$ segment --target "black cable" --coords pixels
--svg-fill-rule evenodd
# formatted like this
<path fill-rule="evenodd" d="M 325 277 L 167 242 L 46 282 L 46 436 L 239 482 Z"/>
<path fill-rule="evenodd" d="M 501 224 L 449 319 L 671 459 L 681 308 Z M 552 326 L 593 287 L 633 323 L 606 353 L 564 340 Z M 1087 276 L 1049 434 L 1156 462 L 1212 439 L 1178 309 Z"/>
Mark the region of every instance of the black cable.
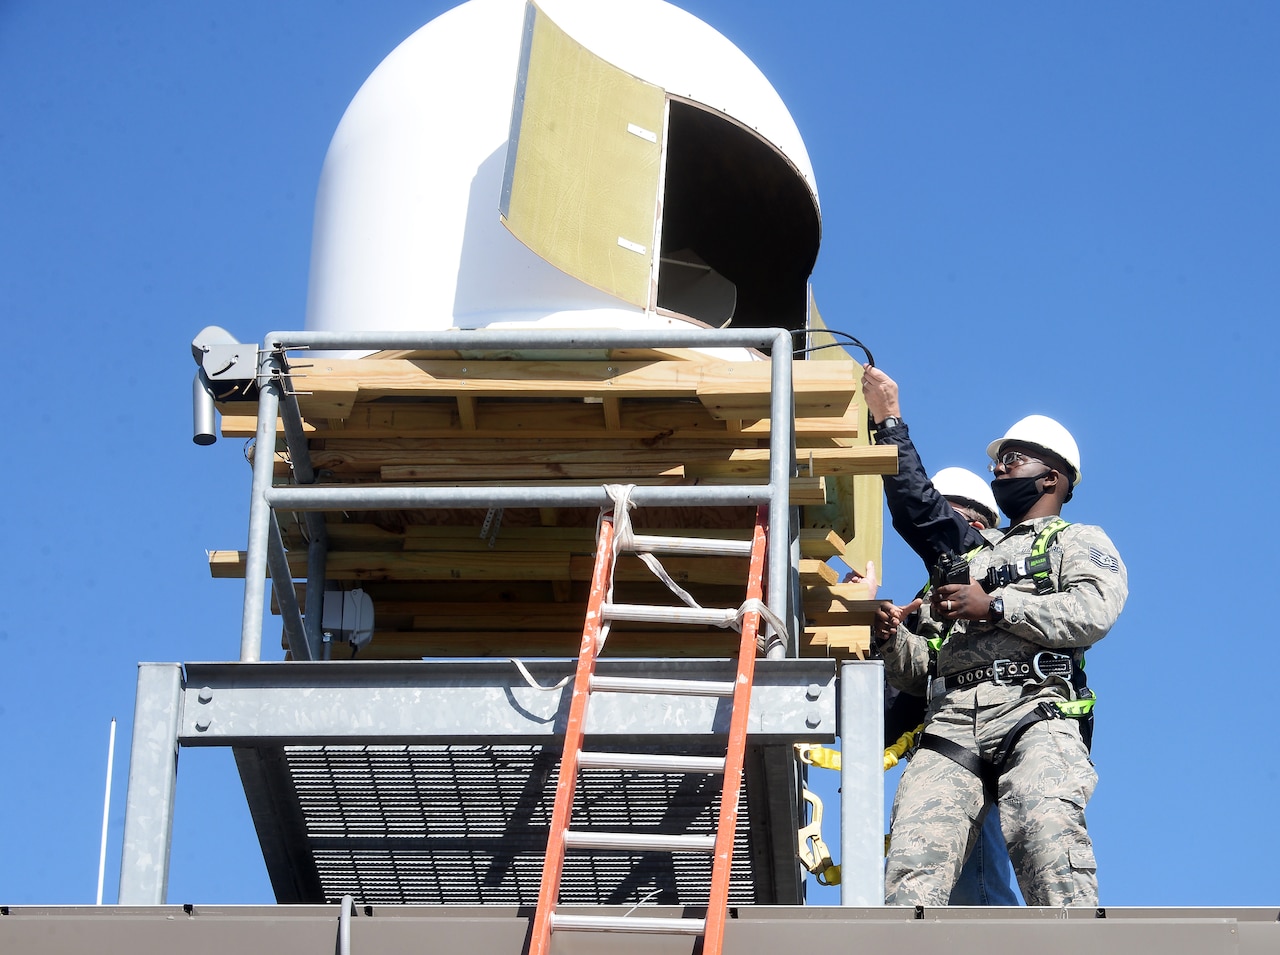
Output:
<path fill-rule="evenodd" d="M 863 351 L 867 360 L 867 365 L 874 367 L 875 363 L 871 352 L 862 342 L 850 333 L 835 329 L 823 328 L 819 329 L 800 329 L 792 330 L 792 334 L 808 334 L 812 332 L 824 332 L 833 336 L 839 336 L 847 339 L 849 343 Z M 840 341 L 798 349 L 793 349 L 793 355 L 803 355 L 818 350 L 834 347 L 842 347 Z M 867 416 L 868 433 L 875 430 L 875 423 L 873 415 L 868 409 Z"/>
<path fill-rule="evenodd" d="M 867 364 L 874 367 L 875 363 L 871 352 L 861 341 L 851 334 L 837 329 L 819 328 L 821 329 L 798 329 L 792 330 L 792 335 L 799 334 L 824 333 L 846 339 L 848 343 L 862 350 L 866 356 Z M 834 342 L 826 344 L 810 346 L 793 350 L 793 355 L 801 355 L 810 353 L 818 350 L 835 347 L 842 347 L 842 342 Z"/>

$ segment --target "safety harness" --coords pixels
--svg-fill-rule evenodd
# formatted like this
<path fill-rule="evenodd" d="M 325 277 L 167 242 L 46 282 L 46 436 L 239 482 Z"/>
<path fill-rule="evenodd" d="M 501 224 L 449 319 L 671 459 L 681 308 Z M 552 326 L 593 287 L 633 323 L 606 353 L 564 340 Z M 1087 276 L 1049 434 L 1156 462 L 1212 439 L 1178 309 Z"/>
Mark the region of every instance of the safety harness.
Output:
<path fill-rule="evenodd" d="M 1070 524 L 1060 517 L 1056 517 L 1040 531 L 1033 543 L 1030 556 L 1012 564 L 1006 564 L 998 568 L 989 568 L 981 583 L 984 590 L 989 593 L 998 588 L 1028 577 L 1033 578 L 1037 594 L 1043 596 L 1054 592 L 1056 588 L 1051 576 L 1051 565 L 1048 550 L 1053 539 Z"/>
<path fill-rule="evenodd" d="M 1080 720 L 1083 740 L 1087 748 L 1091 747 L 1095 697 L 1086 684 L 1082 658 L 1079 662 L 1070 654 L 1041 651 L 1028 660 L 1000 659 L 986 665 L 946 676 L 937 676 L 938 651 L 951 633 L 949 628 L 942 636 L 930 640 L 930 700 L 954 689 L 989 681 L 1001 685 L 1014 685 L 1057 677 L 1071 682 L 1077 699 L 1068 701 L 1043 701 L 1019 720 L 1004 736 L 989 761 L 948 739 L 928 733 L 920 735 L 918 748 L 931 750 L 950 759 L 981 779 L 990 799 L 995 797 L 998 781 L 1023 734 L 1034 724 L 1047 719 L 1071 718 Z M 1033 578 L 1037 594 L 1046 595 L 1056 591 L 1048 552 L 1053 539 L 1070 524 L 1059 517 L 1048 523 L 1040 532 L 1033 543 L 1030 556 L 1017 562 L 989 569 L 980 583 L 987 593 L 1019 580 Z"/>

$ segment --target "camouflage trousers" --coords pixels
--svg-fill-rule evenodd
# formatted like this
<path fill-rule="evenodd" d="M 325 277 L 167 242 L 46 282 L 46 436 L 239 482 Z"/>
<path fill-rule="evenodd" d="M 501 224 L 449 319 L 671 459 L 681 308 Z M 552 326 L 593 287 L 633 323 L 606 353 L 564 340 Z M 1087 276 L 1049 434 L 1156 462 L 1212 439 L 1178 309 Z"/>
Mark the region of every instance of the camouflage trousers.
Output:
<path fill-rule="evenodd" d="M 918 750 L 901 778 L 893 808 L 890 847 L 886 863 L 886 904 L 945 906 L 987 811 L 998 811 L 1022 894 L 1029 906 L 1097 906 L 1098 895 L 1094 855 L 1083 812 L 1098 779 L 1074 719 L 1047 719 L 1030 725 L 1006 764 L 997 789 L 998 805 L 989 806 L 981 779 L 951 759 L 932 750 Z M 981 685 L 947 693 L 925 729 L 989 760 L 1007 731 L 1040 701 L 1064 698 L 1055 687 Z"/>

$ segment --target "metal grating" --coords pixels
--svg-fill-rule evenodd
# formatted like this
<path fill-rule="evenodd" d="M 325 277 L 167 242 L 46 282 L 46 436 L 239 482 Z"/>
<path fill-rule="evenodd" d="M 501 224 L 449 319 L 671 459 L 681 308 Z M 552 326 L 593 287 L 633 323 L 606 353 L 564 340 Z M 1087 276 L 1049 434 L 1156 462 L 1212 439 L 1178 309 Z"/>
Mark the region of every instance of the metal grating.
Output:
<path fill-rule="evenodd" d="M 536 904 L 559 760 L 559 751 L 525 746 L 473 745 L 409 746 L 286 746 L 285 760 L 325 899 L 333 902 L 348 894 L 365 903 L 469 905 L 482 904 Z M 594 770 L 581 774 L 575 800 L 575 827 L 660 833 L 714 833 L 720 776 Z M 681 853 L 569 853 L 560 897 L 566 903 L 698 905 L 706 902 L 711 870 L 710 855 Z M 730 892 L 730 904 L 756 903 L 754 862 L 749 842 L 750 808 L 744 785 Z"/>

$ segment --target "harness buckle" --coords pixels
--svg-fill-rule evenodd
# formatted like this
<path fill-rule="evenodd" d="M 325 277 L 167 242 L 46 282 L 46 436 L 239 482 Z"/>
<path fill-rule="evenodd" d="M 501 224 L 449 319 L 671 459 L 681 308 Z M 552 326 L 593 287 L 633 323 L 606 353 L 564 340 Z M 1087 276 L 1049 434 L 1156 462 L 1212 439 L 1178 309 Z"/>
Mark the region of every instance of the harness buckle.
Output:
<path fill-rule="evenodd" d="M 1036 676 L 1042 680 L 1052 677 L 1071 678 L 1074 668 L 1074 661 L 1070 655 L 1048 651 L 1040 651 L 1032 658 L 1032 668 Z"/>
<path fill-rule="evenodd" d="M 990 567 L 980 582 L 981 586 L 985 592 L 990 593 L 1013 582 L 1014 578 L 1015 568 L 1008 563 L 999 567 Z"/>
<path fill-rule="evenodd" d="M 1003 677 L 1013 661 L 1006 659 L 997 659 L 992 662 L 991 667 L 991 676 L 992 682 L 998 685 L 1010 685 L 1011 680 Z M 1010 672 L 1008 675 L 1013 676 Z"/>

